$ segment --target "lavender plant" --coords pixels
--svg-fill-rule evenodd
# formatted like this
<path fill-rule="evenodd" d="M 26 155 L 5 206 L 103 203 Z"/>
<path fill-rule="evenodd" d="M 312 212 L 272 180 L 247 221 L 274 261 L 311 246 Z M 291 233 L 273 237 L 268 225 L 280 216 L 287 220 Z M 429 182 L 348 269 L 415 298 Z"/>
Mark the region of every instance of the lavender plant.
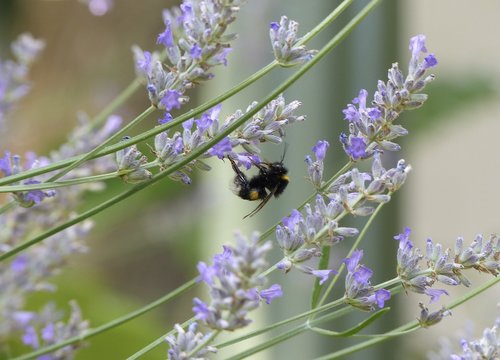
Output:
<path fill-rule="evenodd" d="M 326 176 L 325 160 L 330 143 L 320 139 L 311 149 L 314 155 L 305 156 L 305 171 L 315 193 L 283 217 L 278 225 L 260 235 L 256 231 L 248 238 L 237 232 L 235 244 L 224 246 L 222 253 L 214 256 L 212 263 L 198 262 L 199 275 L 184 285 L 145 307 L 93 329 L 75 302 L 71 302 L 71 314 L 66 324 L 52 303 L 37 311 L 27 309 L 29 295 L 41 291 L 56 291 L 49 279 L 62 270 L 71 255 L 88 251 L 84 240 L 92 226 L 91 217 L 166 177 L 187 185 L 194 183 L 192 174 L 198 170 L 208 171 L 227 160 L 246 170 L 260 168 L 262 143 L 282 144 L 288 125 L 303 123 L 306 117 L 298 112 L 300 100 L 286 101 L 285 90 L 331 51 L 379 2 L 373 0 L 320 50 L 307 49 L 306 43 L 336 18 L 352 2 L 346 0 L 303 38 L 298 36 L 298 22 L 283 16 L 279 22 L 271 22 L 269 30 L 274 61 L 231 90 L 175 118 L 173 114 L 190 102 L 190 90 L 213 78 L 214 66 L 229 66 L 227 57 L 237 36 L 227 31 L 244 2 L 237 0 L 184 0 L 182 5 L 163 12 L 165 30 L 156 38 L 163 51 L 144 51 L 137 46 L 132 47 L 137 78 L 152 106 L 123 127 L 121 117 L 104 113 L 91 120 L 83 115 L 67 142 L 47 156 L 39 157 L 28 151 L 24 157 L 13 155 L 6 148 L 0 162 L 0 191 L 11 195 L 0 209 L 0 341 L 6 345 L 15 337 L 34 350 L 16 358 L 70 359 L 86 340 L 145 313 L 199 284 L 208 285 L 209 295 L 192 299 L 194 316 L 129 357 L 138 358 L 157 346 L 168 346 L 168 359 L 207 359 L 226 347 L 273 329 L 280 329 L 281 335 L 243 352 L 232 354 L 232 358 L 244 358 L 306 331 L 328 336 L 354 336 L 389 311 L 385 304 L 396 295 L 411 292 L 427 296 L 430 305 L 449 292 L 434 285 L 471 287 L 465 272 L 472 269 L 497 277 L 500 270 L 500 239 L 493 234 L 486 242 L 479 234 L 467 248 L 462 238 L 457 239 L 454 251 L 428 239 L 425 255 L 411 243 L 409 227 L 394 237 L 399 243 L 395 277 L 378 284 L 372 284 L 373 270 L 363 262 L 362 243 L 372 222 L 396 192 L 402 188 L 412 168 L 402 159 L 387 170 L 383 165 L 384 154 L 402 149 L 396 139 L 409 133 L 398 121 L 403 111 L 420 108 L 428 98 L 423 89 L 435 78 L 429 72 L 437 63 L 436 56 L 428 54 L 423 34 L 411 38 L 409 49 L 411 54 L 407 74 L 395 62 L 388 71 L 388 81 L 380 80 L 371 102 L 364 88 L 343 111 L 349 133 L 340 133 L 339 142 L 347 156 L 347 162 L 335 175 Z M 286 288 L 277 283 L 267 287 L 268 275 L 275 270 L 281 271 L 281 277 L 295 269 L 311 277 L 312 308 L 294 317 L 240 336 L 237 331 L 251 324 L 254 309 L 286 301 Z M 27 91 L 27 70 L 43 46 L 43 42 L 24 35 L 13 46 L 15 61 L 0 61 L 0 122 Z M 261 101 L 251 101 L 245 110 L 233 110 L 225 119 L 221 116 L 223 101 L 278 67 L 301 67 Z M 329 354 L 323 358 L 334 359 L 393 337 L 443 321 L 463 299 L 459 299 L 433 312 L 421 302 L 418 320 L 405 324 L 385 334 L 373 334 L 355 346 Z M 498 353 L 495 328 L 486 330 L 482 341 L 462 342 L 463 355 L 451 355 L 452 359 L 492 358 Z M 104 190 L 106 180 L 117 178 L 128 184 L 127 190 L 82 213 L 76 213 L 87 192 Z M 345 331 L 333 331 L 322 327 L 326 322 L 356 311 L 372 312 L 361 323 Z M 134 126 L 155 111 L 159 113 L 155 127 L 138 134 L 130 135 Z M 273 233 L 282 258 L 272 267 L 265 261 L 273 242 L 265 239 Z M 342 276 L 344 280 L 343 297 L 331 300 L 332 291 Z M 354 217 L 368 219 L 360 228 L 347 225 L 347 220 Z M 107 9 L 100 12 L 97 2 L 87 1 L 99 16 L 110 9 L 111 1 L 102 2 Z M 470 298 L 496 283 L 496 278 L 471 293 Z M 338 251 L 343 260 L 330 263 L 331 251 Z M 231 340 L 217 344 L 221 333 L 231 333 Z M 151 152 L 141 151 L 138 143 L 147 141 Z M 344 254 L 338 245 L 349 242 L 351 248 Z M 302 321 L 296 328 L 283 327 L 297 321 Z"/>

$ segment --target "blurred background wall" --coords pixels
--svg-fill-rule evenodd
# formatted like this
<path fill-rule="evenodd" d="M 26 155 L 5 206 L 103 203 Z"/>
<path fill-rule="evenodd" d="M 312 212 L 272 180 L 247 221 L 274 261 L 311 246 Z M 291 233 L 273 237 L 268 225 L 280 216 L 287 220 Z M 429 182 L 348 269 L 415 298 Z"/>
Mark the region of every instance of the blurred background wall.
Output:
<path fill-rule="evenodd" d="M 285 161 L 291 172 L 292 181 L 284 196 L 250 220 L 240 221 L 254 207 L 234 196 L 229 189 L 232 177 L 228 164 L 212 161 L 213 171 L 198 177 L 189 188 L 167 180 L 96 217 L 96 227 L 90 240 L 91 253 L 73 259 L 64 273 L 55 280 L 59 287 L 56 300 L 64 306 L 68 299 L 77 298 L 92 324 L 98 325 L 153 300 L 195 276 L 196 262 L 220 251 L 220 244 L 231 242 L 235 228 L 247 234 L 256 229 L 264 230 L 281 219 L 311 191 L 306 181 L 303 159 L 318 139 L 330 140 L 330 174 L 344 164 L 345 158 L 338 150 L 338 133 L 346 128 L 341 111 L 363 87 L 373 94 L 377 79 L 385 79 L 387 70 L 395 60 L 406 69 L 409 37 L 419 33 L 427 35 L 427 49 L 435 53 L 440 63 L 435 70 L 438 79 L 428 87 L 429 100 L 422 109 L 403 115 L 402 121 L 411 133 L 402 143 L 404 151 L 394 156 L 388 167 L 403 156 L 414 168 L 407 183 L 371 230 L 364 247 L 367 265 L 375 269 L 375 282 L 394 276 L 394 266 L 386 258 L 395 258 L 396 244 L 391 238 L 405 226 L 412 227 L 412 240 L 422 247 L 427 237 L 451 247 L 459 234 L 469 242 L 478 231 L 486 235 L 498 232 L 498 208 L 499 158 L 497 152 L 500 67 L 499 23 L 500 3 L 492 0 L 474 3 L 464 0 L 420 1 L 409 2 L 386 1 L 330 55 L 285 95 L 288 101 L 297 99 L 303 102 L 302 112 L 308 116 L 306 123 L 294 125 L 287 134 L 288 148 Z M 47 153 L 65 140 L 66 133 L 75 126 L 78 110 L 94 116 L 134 78 L 130 45 L 135 44 L 149 50 L 155 48 L 156 35 L 164 29 L 160 11 L 175 2 L 155 0 L 116 0 L 111 12 L 101 17 L 92 16 L 84 5 L 74 0 L 3 0 L 0 4 L 0 52 L 2 59 L 8 56 L 8 43 L 24 30 L 47 41 L 46 50 L 32 72 L 33 89 L 10 118 L 8 132 L 0 135 L 0 151 Z M 234 28 L 240 35 L 229 58 L 229 67 L 218 69 L 215 80 L 191 95 L 193 105 L 229 88 L 273 59 L 268 39 L 268 24 L 284 14 L 300 22 L 301 33 L 305 33 L 340 1 L 273 1 L 255 0 L 242 7 L 240 17 Z M 190 317 L 191 305 L 185 298 L 168 304 L 146 317 L 90 341 L 92 346 L 80 352 L 79 358 L 124 358 L 169 330 L 174 322 L 181 322 Z M 498 289 L 493 289 L 480 297 L 481 305 L 464 305 L 442 324 L 390 343 L 392 356 L 383 346 L 348 358 L 425 359 L 425 349 L 436 348 L 439 336 L 452 335 L 469 320 L 474 322 L 477 336 L 497 315 Z M 289 308 L 279 307 L 256 315 L 261 322 L 269 322 L 308 307 L 310 296 L 303 297 L 312 283 L 310 278 L 297 272 L 286 275 Z M 307 335 L 282 345 L 277 350 L 291 358 L 312 358 L 336 347 L 336 342 Z M 223 105 L 224 115 L 247 107 L 249 100 L 258 100 L 290 72 L 284 70 L 273 73 L 268 80 L 246 91 Z M 418 314 L 417 302 L 425 300 L 412 294 L 399 296 L 400 303 L 391 304 L 401 315 L 401 321 L 414 319 Z M 118 112 L 127 122 L 149 105 L 144 92 L 139 92 Z M 91 196 L 91 205 L 126 187 L 118 182 L 111 182 L 106 193 Z M 283 146 L 265 147 L 265 156 L 272 161 L 282 157 Z M 335 25 L 309 46 L 317 49 L 341 26 Z M 305 353 L 301 342 L 315 343 L 317 353 Z M 151 359 L 165 356 L 166 345 L 146 357 Z M 268 352 L 254 358 L 277 358 L 277 353 Z M 34 297 L 32 306 L 47 299 L 51 296 Z M 350 11 L 351 15 L 366 2 L 358 2 Z M 332 254 L 332 261 L 339 262 L 341 254 Z M 472 277 L 474 283 L 482 282 L 486 277 Z M 157 123 L 153 116 L 144 129 Z M 283 274 L 276 274 L 274 280 L 283 282 Z"/>

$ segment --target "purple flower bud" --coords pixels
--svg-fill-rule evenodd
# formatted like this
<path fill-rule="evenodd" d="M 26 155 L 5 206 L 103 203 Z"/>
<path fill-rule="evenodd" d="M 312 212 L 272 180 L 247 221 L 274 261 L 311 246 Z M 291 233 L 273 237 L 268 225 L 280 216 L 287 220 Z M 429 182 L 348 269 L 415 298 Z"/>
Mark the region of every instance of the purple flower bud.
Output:
<path fill-rule="evenodd" d="M 230 140 L 228 136 L 222 139 L 222 140 L 209 150 L 209 154 L 212 156 L 216 156 L 220 159 L 223 159 L 226 154 L 232 151 L 232 145 Z"/>
<path fill-rule="evenodd" d="M 50 322 L 42 329 L 41 337 L 45 342 L 49 342 L 53 340 L 55 336 L 55 328 L 54 323 Z"/>
<path fill-rule="evenodd" d="M 279 28 L 279 24 L 276 22 L 272 22 L 270 23 L 270 27 L 273 31 L 277 32 Z"/>
<path fill-rule="evenodd" d="M 346 265 L 348 273 L 349 272 L 353 272 L 356 267 L 363 256 L 363 251 L 361 250 L 355 250 L 352 254 L 350 258 L 347 258 L 343 261 Z"/>
<path fill-rule="evenodd" d="M 192 309 L 195 314 L 195 317 L 199 320 L 208 320 L 211 314 L 211 312 L 207 304 L 206 304 L 198 298 L 193 298 L 193 303 L 194 305 Z"/>
<path fill-rule="evenodd" d="M 344 113 L 344 119 L 349 121 L 350 122 L 356 123 L 359 122 L 360 118 L 360 115 L 358 110 L 354 105 L 350 104 L 348 104 L 347 108 L 341 111 Z"/>
<path fill-rule="evenodd" d="M 317 161 L 323 161 L 325 157 L 327 149 L 328 149 L 329 145 L 328 141 L 324 140 L 319 140 L 316 145 L 312 148 L 312 151 L 315 153 Z"/>
<path fill-rule="evenodd" d="M 353 137 L 350 139 L 350 143 L 346 150 L 347 154 L 354 160 L 358 160 L 367 157 L 366 149 L 367 145 L 364 138 L 358 137 Z"/>
<path fill-rule="evenodd" d="M 391 295 L 390 291 L 389 291 L 385 289 L 380 289 L 375 292 L 375 300 L 379 308 L 383 308 L 384 306 L 385 301 L 387 301 L 390 299 Z"/>
<path fill-rule="evenodd" d="M 174 43 L 173 42 L 173 36 L 172 34 L 170 21 L 167 21 L 165 25 L 166 25 L 165 31 L 164 32 L 159 34 L 157 40 L 157 44 L 161 44 L 168 48 L 172 47 Z"/>
<path fill-rule="evenodd" d="M 330 269 L 327 269 L 323 270 L 312 270 L 312 275 L 316 276 L 316 277 L 320 278 L 319 284 L 321 285 L 326 282 L 331 274 L 333 274 L 338 273 L 334 270 Z"/>
<path fill-rule="evenodd" d="M 412 57 L 418 57 L 421 52 L 426 53 L 427 51 L 425 44 L 426 37 L 423 35 L 416 35 L 410 39 L 409 49 L 412 53 Z"/>
<path fill-rule="evenodd" d="M 2 171 L 6 177 L 12 175 L 11 160 L 11 153 L 5 150 L 4 155 L 1 159 L 0 157 L 0 171 Z"/>
<path fill-rule="evenodd" d="M 278 284 L 273 284 L 267 289 L 261 290 L 259 293 L 261 299 L 265 300 L 266 304 L 270 304 L 275 298 L 281 297 L 283 296 L 283 292 L 281 286 Z"/>
<path fill-rule="evenodd" d="M 443 289 L 437 289 L 427 288 L 424 293 L 430 297 L 430 303 L 433 303 L 439 300 L 440 296 L 444 294 L 447 295 L 449 295 L 447 291 Z"/>
<path fill-rule="evenodd" d="M 291 229 L 295 228 L 295 226 L 299 223 L 302 218 L 302 216 L 300 212 L 298 210 L 294 209 L 293 209 L 290 216 L 288 217 L 284 217 L 282 220 L 283 225 Z"/>
<path fill-rule="evenodd" d="M 198 44 L 194 44 L 191 48 L 190 50 L 190 54 L 192 58 L 197 60 L 201 59 L 202 53 L 202 49 Z"/>
<path fill-rule="evenodd" d="M 168 112 L 167 111 L 163 114 L 162 118 L 158 119 L 158 124 L 162 125 L 167 123 L 171 121 L 173 119 L 172 115 Z"/>
<path fill-rule="evenodd" d="M 202 281 L 206 282 L 209 286 L 213 284 L 213 279 L 216 274 L 216 270 L 214 266 L 209 266 L 204 262 L 200 261 L 197 266 L 198 272 L 199 270 L 200 275 L 197 279 L 197 282 Z"/>
<path fill-rule="evenodd" d="M 40 346 L 38 337 L 35 328 L 32 326 L 28 326 L 30 327 L 26 328 L 25 332 L 22 338 L 23 343 L 32 347 L 37 350 Z"/>
<path fill-rule="evenodd" d="M 433 67 L 437 65 L 439 63 L 434 55 L 435 54 L 428 54 L 424 59 L 424 67 L 425 69 Z"/>
<path fill-rule="evenodd" d="M 175 109 L 179 109 L 181 106 L 180 98 L 182 95 L 179 91 L 175 90 L 167 90 L 160 101 L 160 102 L 165 108 L 167 112 L 175 108 Z"/>

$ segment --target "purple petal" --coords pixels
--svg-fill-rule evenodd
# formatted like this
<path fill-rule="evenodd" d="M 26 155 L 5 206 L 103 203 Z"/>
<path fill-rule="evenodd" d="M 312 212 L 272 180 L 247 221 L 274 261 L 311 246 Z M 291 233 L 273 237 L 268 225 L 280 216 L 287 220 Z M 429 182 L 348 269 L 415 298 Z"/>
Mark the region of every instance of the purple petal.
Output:
<path fill-rule="evenodd" d="M 275 298 L 281 297 L 283 296 L 283 292 L 281 286 L 278 284 L 273 284 L 267 289 L 261 290 L 259 294 L 262 299 L 265 300 L 266 304 L 270 304 Z"/>

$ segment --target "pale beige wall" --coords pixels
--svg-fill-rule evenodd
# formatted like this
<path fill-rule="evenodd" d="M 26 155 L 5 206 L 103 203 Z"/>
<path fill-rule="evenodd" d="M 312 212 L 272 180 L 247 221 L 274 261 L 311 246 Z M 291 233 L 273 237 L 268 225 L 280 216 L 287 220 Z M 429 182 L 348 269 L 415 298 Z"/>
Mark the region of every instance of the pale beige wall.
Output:
<path fill-rule="evenodd" d="M 499 153 L 500 135 L 500 97 L 496 93 L 493 97 L 469 107 L 449 112 L 450 119 L 414 141 L 410 141 L 408 162 L 414 167 L 411 178 L 404 190 L 406 202 L 403 222 L 412 227 L 415 241 L 424 246 L 427 236 L 452 247 L 456 237 L 462 235 L 469 243 L 476 233 L 500 233 L 500 158 Z M 500 82 L 500 1 L 435 0 L 405 1 L 402 9 L 404 38 L 417 33 L 424 33 L 427 37 L 428 49 L 436 53 L 440 63 L 436 71 L 438 78 L 452 77 L 456 79 L 471 74 L 481 75 L 494 80 L 494 88 L 498 90 Z M 483 326 L 493 326 L 494 318 L 500 314 L 496 307 L 500 297 L 500 289 L 497 285 L 471 304 L 467 304 L 455 310 L 452 317 L 434 328 L 419 332 L 405 342 L 416 351 L 422 348 L 422 344 L 434 344 L 439 336 L 455 333 L 468 320 L 474 320 L 477 335 L 481 334 Z M 407 317 L 415 309 L 416 301 L 408 300 Z M 472 277 L 475 285 L 487 279 L 486 275 Z"/>

